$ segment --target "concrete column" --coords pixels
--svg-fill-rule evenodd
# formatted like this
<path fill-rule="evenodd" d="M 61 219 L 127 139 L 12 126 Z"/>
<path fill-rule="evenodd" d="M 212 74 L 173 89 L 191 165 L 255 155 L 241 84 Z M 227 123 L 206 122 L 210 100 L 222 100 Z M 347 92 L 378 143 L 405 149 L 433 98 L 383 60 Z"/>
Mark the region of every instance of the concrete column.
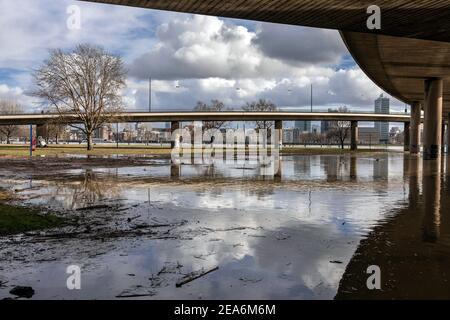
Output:
<path fill-rule="evenodd" d="M 414 154 L 418 154 L 420 151 L 420 145 L 419 136 L 421 120 L 421 104 L 418 102 L 413 102 L 411 105 L 411 111 L 410 134 L 410 153 Z"/>
<path fill-rule="evenodd" d="M 427 79 L 425 82 L 425 107 L 424 130 L 424 159 L 429 160 L 438 158 L 440 154 L 441 144 L 442 117 L 443 95 L 443 79 Z"/>
<path fill-rule="evenodd" d="M 175 179 L 176 180 L 180 178 L 181 174 L 181 164 L 177 164 L 173 162 L 171 162 L 170 173 L 170 175 L 171 179 Z"/>
<path fill-rule="evenodd" d="M 358 142 L 358 122 L 356 121 L 351 121 L 351 150 L 355 151 L 359 147 L 357 146 Z"/>
<path fill-rule="evenodd" d="M 448 114 L 447 131 L 447 153 L 450 154 L 450 113 Z"/>
<path fill-rule="evenodd" d="M 411 146 L 410 139 L 410 122 L 405 122 L 404 127 L 404 151 L 410 151 L 410 144 Z"/>
<path fill-rule="evenodd" d="M 441 217 L 441 209 L 440 205 L 441 201 L 441 160 L 437 159 L 423 162 L 422 190 L 423 198 L 423 208 L 424 214 L 422 230 L 422 238 L 425 242 L 429 242 L 433 243 L 436 242 L 440 235 Z"/>
<path fill-rule="evenodd" d="M 357 181 L 357 158 L 352 156 L 350 159 L 350 181 Z"/>
<path fill-rule="evenodd" d="M 442 122 L 441 139 L 441 153 L 444 154 L 445 152 L 445 131 L 446 133 L 445 129 L 446 125 L 444 119 Z"/>
<path fill-rule="evenodd" d="M 275 138 L 276 138 L 275 144 L 276 142 L 275 148 L 277 148 L 280 150 L 282 149 L 283 141 L 282 142 L 283 135 L 282 137 L 283 131 L 283 121 L 281 120 L 276 120 L 275 123 L 275 130 L 276 134 Z"/>
<path fill-rule="evenodd" d="M 180 146 L 180 136 L 181 135 L 177 134 L 174 136 L 176 130 L 180 129 L 180 122 L 178 121 L 172 121 L 171 124 L 171 132 L 172 136 L 171 143 L 171 148 L 179 148 Z"/>

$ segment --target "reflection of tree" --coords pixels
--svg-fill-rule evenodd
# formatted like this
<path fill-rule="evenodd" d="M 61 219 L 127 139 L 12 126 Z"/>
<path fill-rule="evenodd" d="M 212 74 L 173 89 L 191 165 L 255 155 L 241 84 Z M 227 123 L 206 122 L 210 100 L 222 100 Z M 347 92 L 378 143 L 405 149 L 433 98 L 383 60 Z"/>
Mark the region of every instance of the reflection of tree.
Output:
<path fill-rule="evenodd" d="M 112 199 L 119 199 L 121 194 L 121 188 L 117 181 L 117 176 L 110 174 L 100 176 L 91 169 L 87 169 L 81 177 L 76 177 L 75 180 L 66 178 L 52 182 L 56 189 L 53 194 L 52 199 L 48 202 L 61 203 L 61 200 L 65 202 L 65 206 L 72 209 L 76 207 L 80 207 L 92 205 L 99 201 L 107 198 Z"/>

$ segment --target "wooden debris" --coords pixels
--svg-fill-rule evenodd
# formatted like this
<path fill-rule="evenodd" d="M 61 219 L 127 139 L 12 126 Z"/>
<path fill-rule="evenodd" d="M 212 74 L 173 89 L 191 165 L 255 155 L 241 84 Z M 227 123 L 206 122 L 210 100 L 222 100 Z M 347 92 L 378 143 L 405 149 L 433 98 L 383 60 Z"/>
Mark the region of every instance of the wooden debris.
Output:
<path fill-rule="evenodd" d="M 207 271 L 191 272 L 193 273 L 189 274 L 176 283 L 176 287 L 178 288 L 183 286 L 184 285 L 202 277 L 206 276 L 208 274 L 218 270 L 219 268 L 218 266 L 214 268 Z"/>

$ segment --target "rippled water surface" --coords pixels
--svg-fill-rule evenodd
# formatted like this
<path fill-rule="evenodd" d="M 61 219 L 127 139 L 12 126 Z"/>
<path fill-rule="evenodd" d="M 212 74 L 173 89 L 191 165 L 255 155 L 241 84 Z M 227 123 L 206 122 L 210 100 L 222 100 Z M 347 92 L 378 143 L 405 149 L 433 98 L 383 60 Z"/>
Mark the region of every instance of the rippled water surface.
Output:
<path fill-rule="evenodd" d="M 166 159 L 151 159 L 138 166 L 122 166 L 103 168 L 98 166 L 51 170 L 44 168 L 14 171 L 2 166 L 0 186 L 13 191 L 20 197 L 20 203 L 44 208 L 61 215 L 76 217 L 85 222 L 77 227 L 68 227 L 63 231 L 71 236 L 50 236 L 45 232 L 0 238 L 0 284 L 0 298 L 9 297 L 12 286 L 23 285 L 34 287 L 36 299 L 81 299 L 138 296 L 145 299 L 314 299 L 351 298 L 450 298 L 450 213 L 448 160 L 422 162 L 421 158 L 395 153 L 358 155 L 282 156 L 280 169 L 275 176 L 261 176 L 259 167 L 253 164 L 188 165 L 174 166 Z M 82 290 L 69 291 L 66 286 L 66 268 L 70 265 L 80 265 L 82 272 Z M 367 290 L 367 268 L 371 265 L 379 265 L 382 275 L 382 291 Z M 192 272 L 206 271 L 216 267 L 220 269 L 178 288 L 174 285 Z"/>

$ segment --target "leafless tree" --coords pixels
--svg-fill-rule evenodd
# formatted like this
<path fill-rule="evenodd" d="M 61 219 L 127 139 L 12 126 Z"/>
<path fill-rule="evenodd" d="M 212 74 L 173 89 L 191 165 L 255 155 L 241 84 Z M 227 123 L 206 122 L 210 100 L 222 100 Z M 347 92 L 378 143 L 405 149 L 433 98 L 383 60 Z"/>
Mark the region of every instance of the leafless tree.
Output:
<path fill-rule="evenodd" d="M 13 101 L 0 101 L 0 114 L 14 114 L 21 113 L 23 109 L 17 102 Z M 18 133 L 19 127 L 20 126 L 14 125 L 3 125 L 5 126 L 0 126 L 0 134 L 2 134 L 6 139 L 7 144 L 11 144 L 11 137 L 16 134 Z"/>
<path fill-rule="evenodd" d="M 199 101 L 194 109 L 195 111 L 204 112 L 212 112 L 225 111 L 225 107 L 224 103 L 218 100 L 213 100 L 212 99 L 211 104 L 207 105 L 207 104 L 200 101 Z M 205 130 L 212 129 L 219 129 L 226 125 L 227 121 L 204 121 L 203 123 L 203 127 Z"/>
<path fill-rule="evenodd" d="M 248 103 L 242 108 L 244 111 L 251 112 L 273 112 L 277 111 L 277 106 L 273 103 L 271 101 L 263 99 L 259 99 L 261 100 L 249 103 Z M 257 130 L 261 129 L 265 129 L 268 130 L 272 128 L 275 122 L 271 121 L 263 120 L 261 121 L 256 121 L 256 128 Z"/>
<path fill-rule="evenodd" d="M 331 121 L 330 124 L 330 129 L 327 134 L 327 138 L 333 141 L 335 141 L 339 143 L 342 149 L 344 149 L 345 143 L 350 134 L 351 122 L 349 121 Z M 346 106 L 345 106 L 338 108 L 338 112 L 342 113 L 346 113 L 349 112 L 349 111 Z"/>
<path fill-rule="evenodd" d="M 37 88 L 32 94 L 43 99 L 56 109 L 62 118 L 73 113 L 82 126 L 70 125 L 81 130 L 87 136 L 87 150 L 93 150 L 92 136 L 94 132 L 110 121 L 111 117 L 122 109 L 122 102 L 120 91 L 125 87 L 126 73 L 122 59 L 118 56 L 110 54 L 102 48 L 88 45 L 79 45 L 72 51 L 52 50 L 50 56 L 34 74 L 35 83 Z"/>

